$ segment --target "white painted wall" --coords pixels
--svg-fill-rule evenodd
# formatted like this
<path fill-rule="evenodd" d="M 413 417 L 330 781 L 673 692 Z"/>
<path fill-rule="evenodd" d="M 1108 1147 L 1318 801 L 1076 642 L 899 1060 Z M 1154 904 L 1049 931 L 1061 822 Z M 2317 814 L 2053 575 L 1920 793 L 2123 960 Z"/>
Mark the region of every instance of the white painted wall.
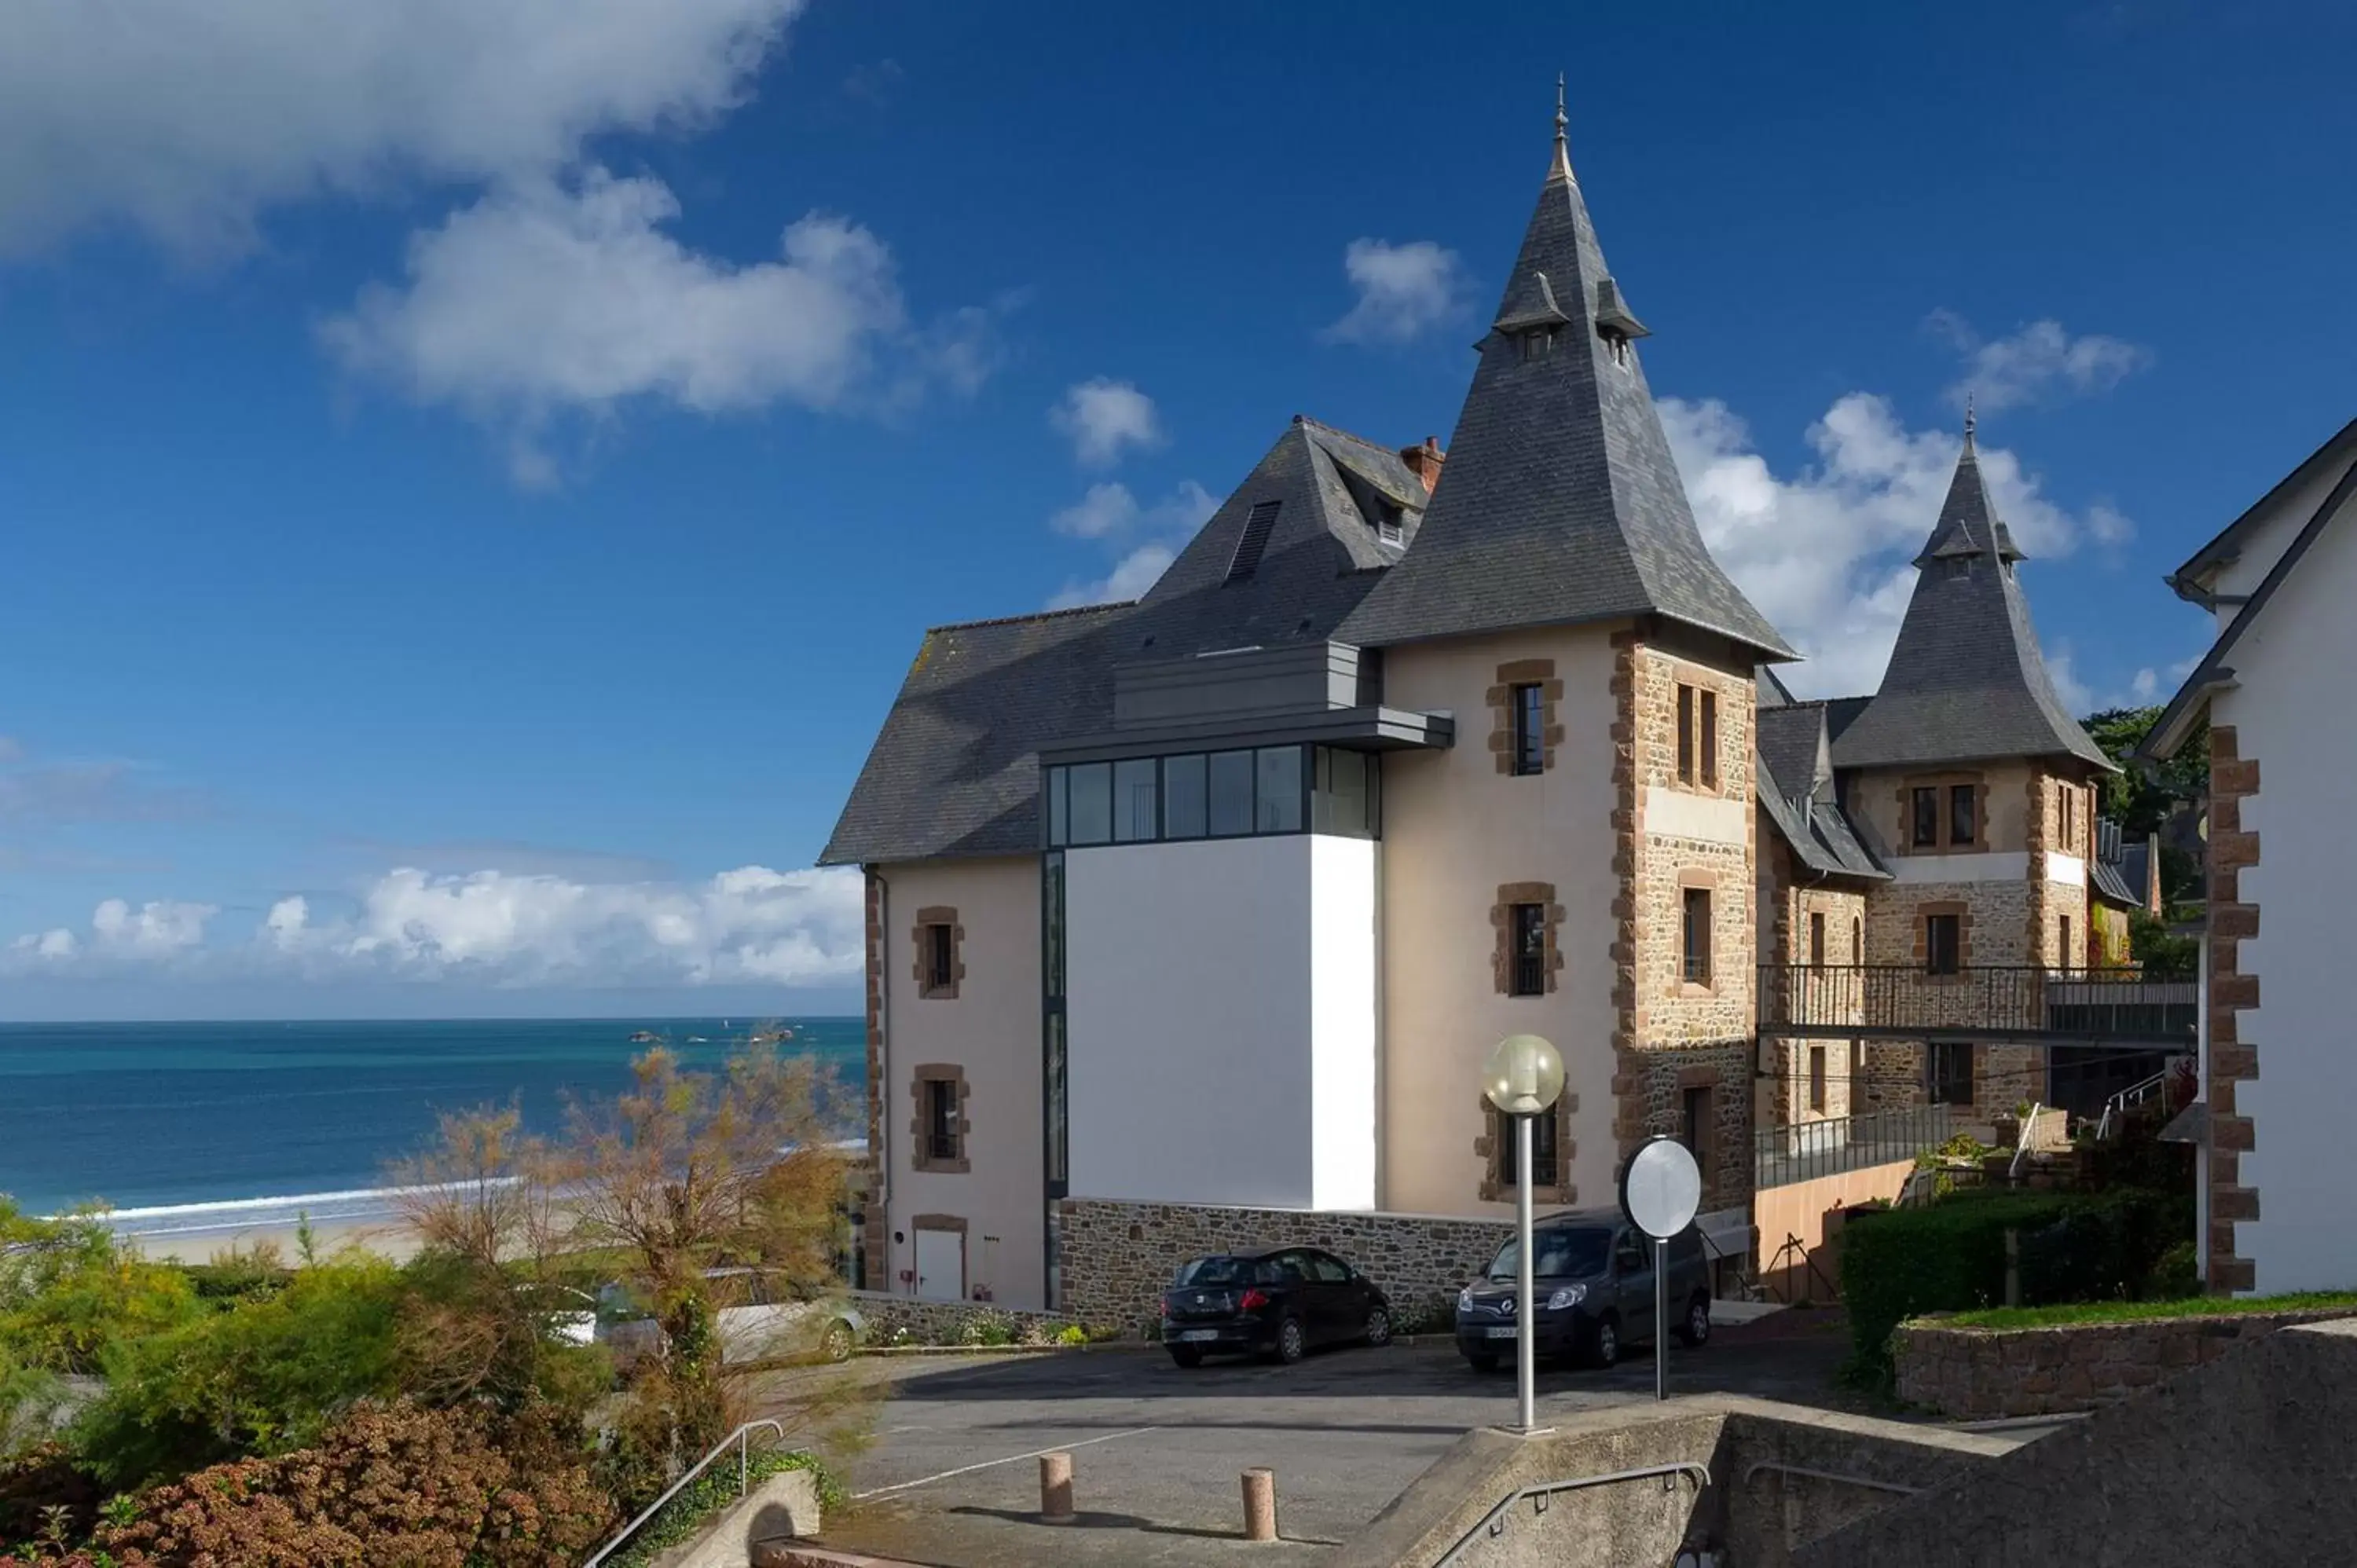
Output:
<path fill-rule="evenodd" d="M 1375 1200 L 1376 961 L 1374 904 L 1379 848 L 1373 843 L 1307 835 L 1074 849 L 1067 854 L 1069 1086 L 1072 1196 L 1271 1207 L 1372 1208 Z"/>
<path fill-rule="evenodd" d="M 2029 856 L 2027 851 L 1994 851 L 1990 852 L 1940 854 L 1920 854 L 1887 856 L 1886 861 L 1896 885 L 1943 883 L 2024 883 L 2029 878 Z"/>
<path fill-rule="evenodd" d="M 2050 850 L 2047 855 L 2047 872 L 2049 883 L 2083 888 L 2087 884 L 2086 862 L 2079 856 Z"/>
<path fill-rule="evenodd" d="M 888 905 L 884 920 L 888 1020 L 882 1126 L 888 1166 L 887 1277 L 873 1286 L 905 1295 L 919 1267 L 909 1218 L 920 1214 L 949 1214 L 967 1220 L 966 1283 L 988 1287 L 995 1300 L 1009 1306 L 1045 1307 L 1045 1215 L 1042 1121 L 1043 1068 L 1039 861 L 1038 857 L 931 862 L 885 867 Z M 962 1067 L 968 1085 L 968 1172 L 920 1172 L 911 1168 L 912 1069 L 936 1061 Z M 966 972 L 954 999 L 920 997 L 912 931 L 918 909 L 931 906 L 955 907 L 965 933 L 961 952 Z"/>
<path fill-rule="evenodd" d="M 2357 884 L 2357 842 L 2347 831 L 2351 779 L 2357 777 L 2357 731 L 2348 725 L 2338 682 L 2357 661 L 2357 618 L 2345 611 L 2357 586 L 2357 520 L 2345 519 L 2321 535 L 2229 658 L 2240 685 L 2212 697 L 2212 722 L 2235 728 L 2241 756 L 2258 760 L 2260 790 L 2241 804 L 2241 825 L 2260 834 L 2260 863 L 2239 875 L 2241 897 L 2260 906 L 2259 933 L 2239 944 L 2241 972 L 2259 976 L 2261 1005 L 2239 1015 L 2239 1037 L 2257 1047 L 2259 1077 L 2236 1086 L 2236 1111 L 2253 1118 L 2255 1148 L 2241 1156 L 2241 1183 L 2259 1190 L 2261 1219 L 2237 1225 L 2238 1252 L 2255 1262 L 2257 1293 L 2357 1287 L 2357 1144 L 2349 1133 L 2357 1104 L 2357 1041 L 2351 1022 L 2346 933 L 2349 890 Z M 2247 556 L 2239 571 L 2255 580 L 2266 565 Z"/>
<path fill-rule="evenodd" d="M 1378 894 L 1381 845 L 1374 841 L 1312 835 L 1308 842 L 1312 881 L 1311 1047 L 1312 1051 L 1312 1206 L 1322 1208 L 1373 1208 L 1377 1202 L 1379 1002 Z"/>

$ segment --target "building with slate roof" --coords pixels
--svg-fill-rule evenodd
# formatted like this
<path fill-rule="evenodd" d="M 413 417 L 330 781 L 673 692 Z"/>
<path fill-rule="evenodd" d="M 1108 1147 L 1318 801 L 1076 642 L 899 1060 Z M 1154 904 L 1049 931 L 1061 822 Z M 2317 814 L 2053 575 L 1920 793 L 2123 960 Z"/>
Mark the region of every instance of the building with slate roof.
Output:
<path fill-rule="evenodd" d="M 1534 1125 L 1533 1197 L 1551 1204 L 1609 1202 L 1625 1154 L 1658 1133 L 1684 1140 L 1705 1173 L 1705 1228 L 1728 1259 L 1748 1253 L 1758 1125 L 1843 1121 L 1880 1081 L 1875 1105 L 2012 1094 L 2008 1078 L 1930 1074 L 1921 1044 L 1846 1045 L 1763 1033 L 1760 974 L 1906 961 L 1960 924 L 1972 954 L 2061 957 L 2051 931 L 2074 832 L 2055 790 L 2083 789 L 2102 757 L 2055 697 L 1969 436 L 1886 681 L 1871 698 L 1796 703 L 1772 672 L 1792 652 L 1704 546 L 1646 383 L 1637 345 L 1650 334 L 1608 265 L 1557 114 L 1555 145 L 1450 440 L 1393 448 L 1297 414 L 1149 591 L 1134 602 L 938 628 L 925 635 L 823 858 L 866 871 L 871 1174 L 862 1250 L 867 1283 L 931 1297 L 1066 1303 L 1065 1269 L 1096 1282 L 1129 1261 L 1063 1255 L 1065 1238 L 1140 1234 L 1173 1204 L 1210 1206 L 1254 1240 L 1277 1210 L 1502 1217 L 1517 1197 L 1511 1128 L 1480 1096 L 1480 1064 L 1501 1035 L 1541 1033 L 1566 1057 L 1566 1092 Z M 1931 842 L 1910 838 L 1922 789 L 1932 791 Z"/>

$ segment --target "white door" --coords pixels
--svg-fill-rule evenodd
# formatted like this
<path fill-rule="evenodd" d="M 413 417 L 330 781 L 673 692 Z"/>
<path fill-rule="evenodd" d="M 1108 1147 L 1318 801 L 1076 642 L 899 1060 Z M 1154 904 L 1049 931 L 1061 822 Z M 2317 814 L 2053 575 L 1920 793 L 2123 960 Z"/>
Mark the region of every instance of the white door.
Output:
<path fill-rule="evenodd" d="M 956 1301 L 963 1299 L 965 1239 L 963 1233 L 946 1230 L 920 1230 L 914 1231 L 917 1280 L 916 1294 L 920 1300 Z"/>

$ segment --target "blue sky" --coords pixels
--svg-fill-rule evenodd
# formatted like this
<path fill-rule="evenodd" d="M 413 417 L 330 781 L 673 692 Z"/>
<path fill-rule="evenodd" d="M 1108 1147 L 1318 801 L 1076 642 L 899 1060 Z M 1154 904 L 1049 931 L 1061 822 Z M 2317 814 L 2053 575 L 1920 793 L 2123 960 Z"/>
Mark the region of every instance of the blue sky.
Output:
<path fill-rule="evenodd" d="M 2357 17 L 2329 6 L 1408 7 L 953 5 L 862 0 L 387 0 L 366 10 L 214 0 L 197 29 L 169 0 L 27 0 L 0 16 L 0 526 L 13 593 L 0 681 L 0 1017 L 853 1009 L 858 961 L 856 889 L 807 872 L 924 627 L 1134 587 L 1299 412 L 1400 445 L 1448 433 L 1546 161 L 1555 72 L 1568 72 L 1573 157 L 1623 293 L 1655 332 L 1642 350 L 1707 534 L 1753 597 L 1815 659 L 1794 680 L 1814 691 L 1870 687 L 1948 473 L 1967 385 L 2048 649 L 2086 703 L 2165 696 L 2204 637 L 2158 579 L 2346 419 L 2352 298 L 2343 82 Z"/>

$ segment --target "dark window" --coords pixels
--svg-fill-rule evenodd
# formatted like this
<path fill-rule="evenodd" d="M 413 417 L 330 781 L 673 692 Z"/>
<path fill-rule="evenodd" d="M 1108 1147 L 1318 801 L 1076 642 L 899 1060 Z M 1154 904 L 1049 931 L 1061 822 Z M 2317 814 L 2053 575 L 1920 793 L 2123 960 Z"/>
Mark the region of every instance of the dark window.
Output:
<path fill-rule="evenodd" d="M 1513 774 L 1524 776 L 1539 774 L 1544 770 L 1544 749 L 1543 689 L 1540 683 L 1519 683 L 1511 688 L 1513 721 Z"/>
<path fill-rule="evenodd" d="M 1681 782 L 1694 782 L 1695 768 L 1695 691 L 1692 686 L 1680 684 L 1677 689 L 1677 776 Z"/>
<path fill-rule="evenodd" d="M 926 990 L 938 991 L 950 989 L 955 983 L 954 934 L 952 926 L 947 923 L 934 923 L 925 927 Z"/>
<path fill-rule="evenodd" d="M 1254 504 L 1249 512 L 1225 579 L 1228 583 L 1250 578 L 1256 571 L 1274 529 L 1282 500 L 1265 500 Z"/>
<path fill-rule="evenodd" d="M 1114 836 L 1117 842 L 1152 841 L 1158 836 L 1157 763 L 1153 758 L 1125 760 L 1115 765 L 1114 783 Z"/>
<path fill-rule="evenodd" d="M 1853 965 L 1863 966 L 1863 934 L 1862 918 L 1854 918 L 1851 961 Z"/>
<path fill-rule="evenodd" d="M 1063 1184 L 1069 1180 L 1068 1137 L 1066 1018 L 1060 1010 L 1046 1015 L 1046 1177 L 1049 1183 Z"/>
<path fill-rule="evenodd" d="M 2069 915 L 2061 916 L 2061 967 L 2069 970 L 2076 967 L 2076 956 L 2073 950 L 2073 921 Z"/>
<path fill-rule="evenodd" d="M 1716 1142 L 1713 1110 L 1713 1090 L 1707 1086 L 1695 1086 L 1682 1090 L 1680 1140 L 1693 1155 L 1700 1170 L 1704 1188 L 1706 1193 L 1711 1186 L 1713 1166 L 1712 1152 Z"/>
<path fill-rule="evenodd" d="M 1816 1112 L 1822 1112 L 1827 1108 L 1827 1082 L 1826 1048 L 1821 1046 L 1812 1046 L 1809 1054 L 1809 1109 Z"/>
<path fill-rule="evenodd" d="M 1559 1121 L 1554 1107 L 1532 1118 L 1532 1166 L 1534 1189 L 1561 1185 L 1559 1164 Z M 1501 1112 L 1492 1112 L 1495 1179 L 1498 1185 L 1512 1189 L 1518 1182 L 1515 1117 Z"/>
<path fill-rule="evenodd" d="M 1691 887 L 1684 890 L 1683 975 L 1687 983 L 1710 984 L 1712 970 L 1711 930 L 1711 892 L 1707 888 Z"/>
<path fill-rule="evenodd" d="M 1065 899 L 1065 855 L 1052 851 L 1043 857 L 1042 903 L 1043 945 L 1043 1170 L 1048 1198 L 1065 1197 L 1069 1190 L 1069 1118 L 1067 1098 L 1067 1023 L 1065 1012 L 1066 939 Z M 1049 1263 L 1052 1280 L 1055 1264 L 1051 1254 Z"/>
<path fill-rule="evenodd" d="M 1403 509 L 1397 505 L 1385 502 L 1377 502 L 1375 509 L 1375 527 L 1379 538 L 1383 542 L 1394 543 L 1400 542 L 1403 537 Z"/>
<path fill-rule="evenodd" d="M 1943 566 L 1945 575 L 1951 578 L 1965 578 L 1970 576 L 1970 558 L 1966 556 L 1954 556 L 1945 560 Z"/>
<path fill-rule="evenodd" d="M 1934 787 L 1918 787 L 1911 790 L 1912 816 L 1910 842 L 1912 847 L 1937 847 L 1939 842 L 1938 828 L 1938 792 Z"/>
<path fill-rule="evenodd" d="M 1976 789 L 1972 784 L 1958 784 L 1950 787 L 1950 842 L 1953 846 L 1962 847 L 1973 844 L 1978 838 L 1975 806 Z"/>
<path fill-rule="evenodd" d="M 1112 835 L 1112 768 L 1109 763 L 1093 763 L 1071 767 L 1068 771 L 1070 796 L 1070 842 L 1077 846 L 1107 843 Z"/>
<path fill-rule="evenodd" d="M 1932 1101 L 1953 1105 L 1970 1105 L 1975 1100 L 1975 1047 L 1967 1042 L 1935 1042 L 1927 1047 L 1928 1091 Z"/>
<path fill-rule="evenodd" d="M 1318 747 L 1316 751 L 1315 786 L 1312 795 L 1311 831 L 1323 833 L 1361 837 L 1372 837 L 1376 831 L 1370 779 L 1377 765 L 1375 759 L 1364 753 L 1335 747 Z"/>
<path fill-rule="evenodd" d="M 1512 905 L 1512 959 L 1511 994 L 1524 996 L 1543 994 L 1544 989 L 1545 969 L 1545 934 L 1544 905 L 1532 903 Z"/>
<path fill-rule="evenodd" d="M 1959 973 L 1961 965 L 1961 917 L 1955 913 L 1931 914 L 1925 917 L 1924 943 L 1926 972 L 1936 975 L 1951 975 Z"/>
<path fill-rule="evenodd" d="M 1227 751 L 1209 755 L 1209 830 L 1212 835 L 1243 835 L 1254 832 L 1254 754 L 1249 751 Z"/>
<path fill-rule="evenodd" d="M 1820 912 L 1813 912 L 1809 917 L 1809 961 L 1812 966 L 1822 967 L 1825 962 L 1825 916 Z"/>
<path fill-rule="evenodd" d="M 1167 757 L 1163 765 L 1165 836 L 1173 839 L 1202 837 L 1206 830 L 1206 782 L 1205 757 L 1200 753 Z"/>
<path fill-rule="evenodd" d="M 1547 328 L 1525 332 L 1521 337 L 1522 359 L 1526 362 L 1550 358 L 1555 338 L 1555 328 Z"/>
<path fill-rule="evenodd" d="M 1717 781 L 1717 695 L 1715 692 L 1705 690 L 1700 693 L 1700 724 L 1699 727 L 1700 780 L 1706 787 L 1716 788 Z"/>
<path fill-rule="evenodd" d="M 1049 828 L 1049 843 L 1052 846 L 1062 846 L 1070 841 L 1067 810 L 1067 768 L 1054 768 L 1048 770 L 1047 786 Z"/>
<path fill-rule="evenodd" d="M 1049 999 L 1060 999 L 1065 994 L 1065 972 L 1064 858 L 1060 854 L 1044 856 L 1043 877 L 1043 983 L 1046 994 Z"/>
<path fill-rule="evenodd" d="M 936 1161 L 953 1161 L 961 1157 L 959 1121 L 959 1083 L 950 1079 L 929 1079 L 924 1081 L 925 1100 L 923 1110 L 927 1158 Z"/>
<path fill-rule="evenodd" d="M 1263 832 L 1298 832 L 1303 827 L 1304 790 L 1302 770 L 1302 748 L 1298 746 L 1262 748 L 1255 753 L 1257 782 L 1256 831 Z"/>
<path fill-rule="evenodd" d="M 2066 851 L 2075 853 L 2075 792 L 2071 787 L 2063 786 L 2060 793 L 2062 845 Z"/>

